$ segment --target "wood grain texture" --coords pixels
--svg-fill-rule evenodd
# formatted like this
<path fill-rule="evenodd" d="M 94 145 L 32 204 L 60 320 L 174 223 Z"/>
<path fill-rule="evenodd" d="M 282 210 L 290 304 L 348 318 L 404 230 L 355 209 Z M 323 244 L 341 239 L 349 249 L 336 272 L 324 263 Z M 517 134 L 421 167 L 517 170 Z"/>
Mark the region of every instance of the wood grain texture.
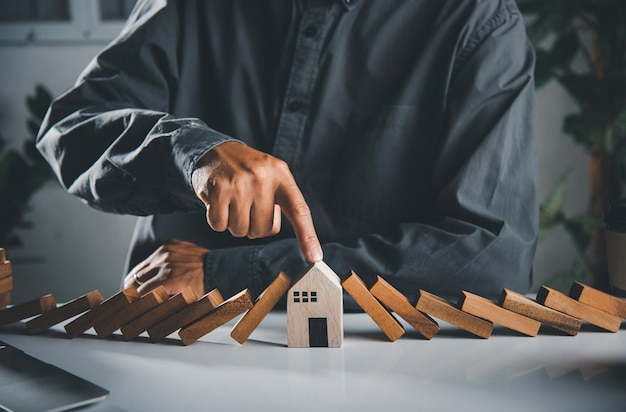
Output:
<path fill-rule="evenodd" d="M 460 309 L 475 316 L 485 319 L 493 323 L 501 325 L 525 335 L 535 337 L 538 333 L 541 323 L 533 319 L 521 315 L 503 308 L 499 306 L 493 301 L 466 291 L 462 291 L 462 295 L 457 305 Z"/>
<path fill-rule="evenodd" d="M 190 304 L 196 301 L 197 297 L 191 288 L 187 288 L 163 303 L 143 314 L 120 328 L 123 335 L 126 340 L 130 340 L 134 339 L 149 328 L 159 323 Z"/>
<path fill-rule="evenodd" d="M 419 294 L 416 306 L 417 309 L 439 319 L 456 326 L 482 338 L 487 339 L 491 336 L 493 329 L 493 323 L 462 311 L 444 299 L 423 290 L 419 290 Z"/>
<path fill-rule="evenodd" d="M 51 293 L 42 297 L 20 304 L 11 307 L 0 312 L 0 326 L 6 325 L 20 321 L 24 319 L 39 315 L 50 311 L 56 308 L 56 302 L 54 297 Z"/>
<path fill-rule="evenodd" d="M 4 293 L 11 292 L 13 288 L 13 276 L 9 276 L 4 278 L 0 279 L 0 293 Z"/>
<path fill-rule="evenodd" d="M 569 296 L 574 299 L 580 302 L 624 319 L 626 319 L 626 300 L 617 297 L 601 291 L 579 282 L 574 282 L 570 289 Z"/>
<path fill-rule="evenodd" d="M 185 327 L 180 330 L 178 334 L 181 340 L 184 345 L 189 345 L 205 335 L 233 319 L 239 315 L 253 307 L 253 301 L 248 289 L 247 288 L 235 295 L 222 303 L 205 316 Z"/>
<path fill-rule="evenodd" d="M 541 286 L 538 292 L 536 301 L 543 305 L 575 317 L 592 324 L 602 329 L 612 332 L 617 332 L 621 325 L 621 318 L 610 314 L 585 304 L 579 302 L 560 292 L 545 286 Z"/>
<path fill-rule="evenodd" d="M 0 311 L 6 309 L 6 307 L 10 304 L 11 300 L 11 292 L 6 292 L 4 293 L 0 293 Z"/>
<path fill-rule="evenodd" d="M 12 268 L 11 261 L 6 261 L 2 263 L 0 263 L 0 279 L 6 278 L 11 276 L 12 274 Z"/>
<path fill-rule="evenodd" d="M 6 250 L 4 248 L 0 248 L 0 263 L 2 263 L 6 261 Z"/>
<path fill-rule="evenodd" d="M 86 331 L 100 321 L 100 320 L 113 314 L 127 306 L 132 302 L 138 300 L 140 296 L 135 287 L 132 286 L 117 293 L 105 300 L 100 304 L 68 323 L 64 327 L 69 338 L 75 338 Z"/>
<path fill-rule="evenodd" d="M 409 302 L 408 298 L 396 289 L 381 277 L 377 275 L 377 282 L 370 288 L 370 292 L 389 309 L 397 314 L 405 320 L 423 336 L 427 339 L 431 339 L 437 334 L 440 329 L 436 321 L 419 311 Z"/>
<path fill-rule="evenodd" d="M 353 270 L 351 273 L 342 283 L 343 288 L 350 294 L 358 305 L 369 315 L 388 338 L 391 342 L 395 341 L 405 333 L 403 326 L 380 304 L 367 288 L 365 284 Z"/>
<path fill-rule="evenodd" d="M 236 323 L 231 332 L 231 337 L 242 345 L 266 316 L 278 302 L 283 295 L 287 292 L 291 285 L 291 279 L 284 272 L 280 272 L 278 275 L 262 293 L 258 297 L 255 302 L 253 307 Z"/>
<path fill-rule="evenodd" d="M 499 305 L 504 308 L 542 323 L 571 336 L 576 336 L 581 327 L 582 323 L 580 319 L 573 317 L 542 305 L 526 296 L 508 289 L 504 289 L 499 300 Z"/>
<path fill-rule="evenodd" d="M 163 286 L 160 286 L 140 298 L 130 303 L 123 309 L 101 319 L 96 323 L 94 323 L 94 328 L 99 338 L 104 338 L 111 335 L 117 329 L 141 315 L 154 308 L 168 299 L 169 295 Z"/>
<path fill-rule="evenodd" d="M 212 310 L 221 304 L 224 300 L 219 290 L 214 289 L 203 296 L 196 301 L 182 309 L 166 319 L 147 329 L 151 342 L 157 342 L 162 340 L 172 333 L 192 323 Z"/>
<path fill-rule="evenodd" d="M 341 347 L 343 343 L 343 291 L 339 277 L 325 262 L 321 261 L 309 265 L 293 280 L 291 288 L 287 291 L 287 335 L 288 347 L 293 348 L 311 347 L 312 342 L 324 342 L 328 347 L 335 348 Z M 326 325 L 326 336 L 315 336 L 316 332 L 323 333 L 322 329 L 315 329 L 310 333 L 311 318 Z"/>
<path fill-rule="evenodd" d="M 49 328 L 59 323 L 88 310 L 100 304 L 103 300 L 101 293 L 97 290 L 94 290 L 39 316 L 26 322 L 25 325 L 28 331 L 31 335 L 40 333 Z"/>

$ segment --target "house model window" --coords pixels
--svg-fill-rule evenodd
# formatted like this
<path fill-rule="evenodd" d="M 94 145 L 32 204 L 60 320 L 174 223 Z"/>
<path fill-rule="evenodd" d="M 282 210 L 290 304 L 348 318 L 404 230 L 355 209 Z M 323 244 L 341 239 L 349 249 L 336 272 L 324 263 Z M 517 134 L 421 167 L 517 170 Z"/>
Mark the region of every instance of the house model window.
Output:
<path fill-rule="evenodd" d="M 343 290 L 339 278 L 334 271 L 323 262 L 318 262 L 311 265 L 293 281 L 287 304 L 288 347 L 341 347 L 343 339 Z"/>

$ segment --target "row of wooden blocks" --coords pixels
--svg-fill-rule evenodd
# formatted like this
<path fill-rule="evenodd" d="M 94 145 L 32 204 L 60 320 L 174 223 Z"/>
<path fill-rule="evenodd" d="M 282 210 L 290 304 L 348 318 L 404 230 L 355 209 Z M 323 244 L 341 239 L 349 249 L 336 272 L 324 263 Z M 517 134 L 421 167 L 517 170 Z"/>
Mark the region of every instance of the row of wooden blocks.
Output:
<path fill-rule="evenodd" d="M 13 283 L 11 262 L 6 259 L 6 253 L 4 248 L 0 248 L 0 310 L 5 309 L 11 300 L 11 292 L 13 288 Z"/>
<path fill-rule="evenodd" d="M 93 291 L 58 307 L 54 298 L 50 295 L 0 311 L 0 326 L 31 318 L 25 323 L 29 333 L 35 334 L 77 316 L 64 326 L 69 338 L 77 337 L 92 327 L 100 338 L 105 338 L 119 329 L 126 340 L 133 340 L 145 331 L 154 343 L 177 331 L 183 344 L 187 345 L 245 312 L 231 332 L 232 338 L 243 344 L 260 323 L 292 285 L 291 279 L 281 272 L 254 303 L 247 288 L 225 301 L 217 288 L 197 299 L 190 288 L 170 297 L 162 286 L 141 297 L 133 286 L 104 300 L 98 291 Z M 427 339 L 434 337 L 440 329 L 433 317 L 438 318 L 482 338 L 489 338 L 495 322 L 528 336 L 536 336 L 542 323 L 569 335 L 577 335 L 583 320 L 606 330 L 617 333 L 626 314 L 626 301 L 617 298 L 577 282 L 573 284 L 569 296 L 544 286 L 540 290 L 535 301 L 519 293 L 504 289 L 498 303 L 465 291 L 456 305 L 421 289 L 415 305 L 381 277 L 369 289 L 354 271 L 340 284 L 374 321 L 391 341 L 395 341 L 406 332 L 390 311 L 395 312 Z"/>

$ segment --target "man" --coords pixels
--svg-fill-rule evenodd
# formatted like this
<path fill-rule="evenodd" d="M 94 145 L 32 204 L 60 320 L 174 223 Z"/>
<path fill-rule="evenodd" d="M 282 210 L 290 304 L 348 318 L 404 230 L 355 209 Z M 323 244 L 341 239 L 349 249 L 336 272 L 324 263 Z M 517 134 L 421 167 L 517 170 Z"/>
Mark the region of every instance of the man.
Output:
<path fill-rule="evenodd" d="M 115 213 L 141 215 L 132 242 L 126 284 L 137 282 L 144 293 L 162 283 L 172 294 L 189 284 L 199 293 L 218 287 L 226 297 L 247 286 L 257 293 L 281 270 L 295 277 L 309 262 L 324 259 L 340 276 L 353 269 L 369 282 L 379 273 L 411 298 L 420 288 L 446 296 L 456 296 L 463 289 L 494 298 L 504 286 L 523 292 L 528 289 L 538 227 L 535 152 L 532 129 L 534 55 L 525 35 L 523 19 L 513 0 L 374 1 L 370 0 L 164 1 L 140 1 L 120 36 L 91 63 L 74 87 L 51 105 L 37 144 L 67 189 L 96 208 Z"/>

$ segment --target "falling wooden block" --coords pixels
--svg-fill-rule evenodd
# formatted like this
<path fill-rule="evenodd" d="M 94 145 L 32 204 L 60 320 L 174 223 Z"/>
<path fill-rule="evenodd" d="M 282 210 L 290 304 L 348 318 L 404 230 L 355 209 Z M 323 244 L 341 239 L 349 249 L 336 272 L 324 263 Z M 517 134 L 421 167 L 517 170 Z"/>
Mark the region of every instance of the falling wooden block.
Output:
<path fill-rule="evenodd" d="M 288 290 L 291 285 L 291 280 L 284 272 L 280 272 L 276 278 L 272 282 L 259 296 L 256 300 L 253 307 L 240 319 L 231 331 L 231 337 L 241 344 L 243 344 L 280 299 Z"/>
<path fill-rule="evenodd" d="M 38 334 L 51 327 L 74 316 L 84 312 L 94 307 L 102 302 L 103 300 L 102 296 L 98 290 L 95 290 L 64 304 L 54 309 L 26 322 L 25 324 L 27 329 L 30 334 Z"/>
<path fill-rule="evenodd" d="M 423 290 L 419 290 L 419 294 L 416 306 L 417 309 L 428 314 L 467 331 L 479 337 L 486 339 L 490 337 L 493 330 L 493 323 L 462 311 L 447 301 L 437 296 Z"/>
<path fill-rule="evenodd" d="M 13 287 L 13 280 L 12 276 L 10 276 L 0 279 L 0 293 L 6 293 L 12 291 Z"/>
<path fill-rule="evenodd" d="M 382 303 L 405 320 L 423 336 L 427 339 L 431 339 L 437 334 L 440 329 L 438 324 L 433 319 L 417 310 L 409 301 L 406 297 L 381 277 L 379 275 L 375 284 L 370 288 L 370 292 Z"/>
<path fill-rule="evenodd" d="M 54 297 L 51 293 L 37 299 L 13 306 L 0 312 L 0 326 L 7 325 L 28 318 L 48 312 L 56 308 L 56 302 Z"/>
<path fill-rule="evenodd" d="M 126 307 L 132 302 L 138 300 L 140 296 L 135 287 L 132 286 L 119 292 L 105 300 L 101 303 L 64 326 L 69 338 L 74 338 L 83 333 L 106 317 L 110 316 L 122 309 Z"/>
<path fill-rule="evenodd" d="M 339 277 L 325 262 L 319 261 L 308 266 L 294 279 L 287 295 L 287 338 L 289 347 L 330 347 L 337 348 L 342 346 L 343 340 L 343 291 Z"/>
<path fill-rule="evenodd" d="M 205 316 L 187 326 L 183 327 L 178 334 L 181 340 L 184 345 L 189 345 L 222 325 L 233 319 L 237 316 L 253 307 L 253 303 L 248 288 L 235 295 L 222 303 Z"/>
<path fill-rule="evenodd" d="M 94 328 L 99 338 L 104 338 L 111 335 L 117 329 L 141 315 L 154 308 L 169 298 L 169 294 L 163 286 L 158 287 L 137 300 L 130 303 L 121 310 L 103 318 L 94 324 Z"/>
<path fill-rule="evenodd" d="M 147 329 L 151 341 L 155 342 L 163 340 L 169 335 L 177 330 L 190 324 L 211 311 L 221 304 L 224 300 L 219 290 L 213 289 L 212 291 L 204 295 L 195 302 L 187 306 L 166 319 Z"/>
<path fill-rule="evenodd" d="M 591 306 L 579 302 L 560 292 L 542 285 L 537 294 L 537 302 L 551 308 L 575 317 L 599 327 L 600 328 L 612 332 L 617 332 L 621 325 L 621 318 L 602 311 Z"/>
<path fill-rule="evenodd" d="M 120 329 L 125 339 L 130 340 L 134 339 L 149 328 L 159 323 L 190 304 L 196 301 L 197 297 L 191 288 L 187 288 L 171 298 L 128 323 L 122 326 Z"/>
<path fill-rule="evenodd" d="M 537 335 L 541 324 L 540 322 L 505 309 L 499 306 L 490 300 L 463 290 L 462 295 L 457 305 L 462 310 L 473 315 L 516 331 L 525 335 L 533 337 Z"/>
<path fill-rule="evenodd" d="M 571 336 L 576 336 L 581 327 L 582 323 L 580 319 L 573 317 L 542 305 L 522 294 L 504 288 L 499 300 L 499 305 L 504 308 L 542 323 Z"/>
<path fill-rule="evenodd" d="M 402 326 L 376 299 L 369 291 L 364 283 L 353 270 L 350 275 L 342 283 L 343 288 L 352 296 L 355 301 L 374 321 L 385 334 L 392 342 L 401 337 L 406 332 Z"/>
<path fill-rule="evenodd" d="M 0 310 L 4 310 L 10 304 L 11 298 L 11 294 L 10 292 L 6 292 L 4 293 L 0 293 Z"/>
<path fill-rule="evenodd" d="M 579 301 L 580 302 L 624 319 L 626 319 L 626 301 L 617 297 L 578 282 L 572 284 L 569 294 L 570 297 Z"/>
<path fill-rule="evenodd" d="M 3 279 L 11 276 L 12 272 L 12 266 L 10 261 L 5 261 L 1 263 L 0 264 L 0 279 Z"/>

